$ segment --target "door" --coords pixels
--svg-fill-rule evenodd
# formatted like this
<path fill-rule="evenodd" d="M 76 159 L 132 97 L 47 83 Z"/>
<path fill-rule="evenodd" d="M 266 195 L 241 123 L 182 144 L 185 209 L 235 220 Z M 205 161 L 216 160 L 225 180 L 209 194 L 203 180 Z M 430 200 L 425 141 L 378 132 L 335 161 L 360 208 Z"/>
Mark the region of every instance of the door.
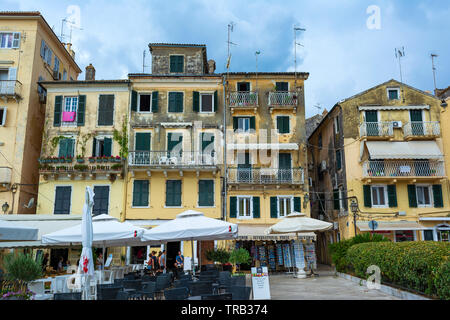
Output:
<path fill-rule="evenodd" d="M 181 243 L 179 242 L 169 242 L 167 243 L 166 256 L 166 260 L 167 258 L 166 265 L 167 269 L 175 269 L 175 267 L 174 265 L 176 261 L 176 257 L 179 251 L 181 251 L 180 246 L 181 248 Z"/>
<path fill-rule="evenodd" d="M 422 114 L 422 110 L 410 110 L 410 115 L 411 125 L 412 135 L 424 135 L 424 128 Z"/>
<path fill-rule="evenodd" d="M 200 159 L 202 164 L 205 164 L 212 165 L 215 154 L 214 147 L 214 138 L 215 138 L 213 133 L 201 133 L 201 155 Z"/>
<path fill-rule="evenodd" d="M 109 214 L 109 186 L 94 186 L 94 195 L 95 193 L 94 199 L 93 216 L 99 215 L 102 214 Z"/>
<path fill-rule="evenodd" d="M 242 182 L 249 183 L 251 182 L 251 173 L 250 154 L 248 153 L 238 153 L 238 172 L 237 170 L 238 176 L 238 182 Z"/>
<path fill-rule="evenodd" d="M 291 158 L 291 154 L 289 153 L 280 153 L 279 156 L 279 170 L 278 174 L 279 182 L 291 182 L 292 177 Z"/>
<path fill-rule="evenodd" d="M 135 136 L 135 152 L 134 156 L 133 163 L 137 165 L 143 165 L 150 164 L 150 153 L 151 137 L 151 133 L 147 132 L 137 132 Z"/>
<path fill-rule="evenodd" d="M 378 111 L 367 111 L 365 112 L 366 118 L 367 136 L 379 136 L 378 114 L 377 112 Z"/>
<path fill-rule="evenodd" d="M 181 158 L 182 156 L 182 143 L 183 137 L 182 133 L 168 133 L 167 138 L 167 143 L 168 157 L 172 157 Z M 177 154 L 176 150 L 180 150 Z"/>

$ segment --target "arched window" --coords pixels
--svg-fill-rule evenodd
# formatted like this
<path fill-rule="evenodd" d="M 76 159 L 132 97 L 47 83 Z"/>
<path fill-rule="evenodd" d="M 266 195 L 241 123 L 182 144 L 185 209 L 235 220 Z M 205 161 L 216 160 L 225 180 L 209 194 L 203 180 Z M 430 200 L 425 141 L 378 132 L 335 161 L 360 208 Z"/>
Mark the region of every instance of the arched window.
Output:
<path fill-rule="evenodd" d="M 436 228 L 437 240 L 439 241 L 450 242 L 450 225 L 444 224 L 436 226 Z"/>

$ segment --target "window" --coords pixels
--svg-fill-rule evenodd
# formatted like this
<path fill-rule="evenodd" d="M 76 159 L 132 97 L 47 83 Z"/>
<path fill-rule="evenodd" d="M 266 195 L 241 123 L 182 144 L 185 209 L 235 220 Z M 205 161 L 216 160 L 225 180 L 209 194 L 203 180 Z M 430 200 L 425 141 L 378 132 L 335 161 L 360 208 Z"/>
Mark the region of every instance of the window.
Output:
<path fill-rule="evenodd" d="M 106 156 L 108 157 L 112 155 L 112 137 L 95 137 L 93 141 L 93 150 L 92 155 L 95 157 L 101 157 Z"/>
<path fill-rule="evenodd" d="M 54 67 L 53 70 L 57 72 L 59 71 L 60 63 L 60 62 L 57 56 L 55 55 L 54 63 Z"/>
<path fill-rule="evenodd" d="M 238 82 L 237 85 L 237 91 L 242 92 L 246 92 L 250 91 L 250 83 L 248 82 Z"/>
<path fill-rule="evenodd" d="M 71 202 L 71 194 L 72 188 L 69 186 L 57 186 L 55 192 L 54 214 L 70 214 Z"/>
<path fill-rule="evenodd" d="M 135 135 L 135 151 L 150 151 L 151 149 L 151 133 L 149 132 L 136 132 Z"/>
<path fill-rule="evenodd" d="M 113 125 L 114 117 L 114 95 L 100 95 L 99 98 L 98 119 L 98 126 L 111 126 Z"/>
<path fill-rule="evenodd" d="M 201 207 L 213 207 L 214 205 L 214 180 L 199 180 L 198 206 Z"/>
<path fill-rule="evenodd" d="M 287 82 L 276 82 L 275 88 L 276 86 L 276 91 L 280 91 L 285 92 L 289 91 L 289 83 Z"/>
<path fill-rule="evenodd" d="M 399 100 L 400 92 L 399 88 L 389 88 L 387 89 L 388 95 L 388 99 L 391 100 Z"/>
<path fill-rule="evenodd" d="M 290 131 L 290 117 L 288 116 L 277 116 L 277 129 L 279 134 L 288 134 Z"/>
<path fill-rule="evenodd" d="M 432 202 L 431 187 L 429 186 L 417 185 L 416 188 L 417 203 L 418 207 L 430 207 L 432 206 Z"/>
<path fill-rule="evenodd" d="M 239 118 L 238 121 L 238 125 L 237 129 L 240 131 L 245 132 L 249 132 L 250 128 L 250 118 Z"/>
<path fill-rule="evenodd" d="M 322 147 L 322 133 L 319 133 L 318 139 L 318 143 L 319 151 Z"/>
<path fill-rule="evenodd" d="M 395 233 L 395 242 L 414 241 L 414 231 L 410 230 L 396 230 Z"/>
<path fill-rule="evenodd" d="M 64 68 L 63 72 L 63 76 L 62 80 L 67 80 L 67 75 L 68 75 L 66 70 Z"/>
<path fill-rule="evenodd" d="M 149 181 L 147 180 L 134 180 L 133 185 L 133 207 L 148 207 L 149 203 Z"/>
<path fill-rule="evenodd" d="M 168 112 L 183 112 L 183 92 L 169 92 L 168 107 Z"/>
<path fill-rule="evenodd" d="M 292 207 L 293 197 L 279 197 L 278 200 L 279 207 L 278 210 L 278 217 L 283 217 L 293 212 Z"/>
<path fill-rule="evenodd" d="M 52 55 L 52 51 L 44 40 L 43 41 L 42 39 L 41 44 L 40 54 L 46 64 L 51 65 Z"/>
<path fill-rule="evenodd" d="M 181 180 L 167 180 L 166 183 L 166 207 L 180 207 L 181 205 Z"/>
<path fill-rule="evenodd" d="M 93 208 L 92 213 L 94 216 L 102 214 L 108 214 L 109 200 L 109 195 L 110 187 L 108 186 L 94 186 L 94 204 Z"/>
<path fill-rule="evenodd" d="M 450 226 L 445 224 L 441 225 L 436 226 L 437 241 L 450 242 Z"/>
<path fill-rule="evenodd" d="M 3 107 L 4 108 L 0 108 L 0 126 L 5 126 L 6 122 L 6 117 L 7 109 Z"/>
<path fill-rule="evenodd" d="M 73 158 L 74 156 L 75 143 L 75 139 L 70 137 L 66 137 L 64 138 L 59 140 L 59 157 L 66 157 Z"/>
<path fill-rule="evenodd" d="M 183 73 L 184 71 L 184 56 L 180 55 L 171 55 L 170 58 L 170 72 L 173 73 Z"/>
<path fill-rule="evenodd" d="M 20 33 L 15 33 L 11 32 L 9 33 L 4 32 L 0 33 L 0 48 L 3 49 L 19 48 L 20 44 Z"/>
<path fill-rule="evenodd" d="M 238 218 L 251 218 L 252 216 L 252 210 L 251 201 L 251 197 L 238 197 Z"/>
<path fill-rule="evenodd" d="M 151 110 L 152 94 L 150 93 L 140 93 L 138 96 L 138 112 L 151 112 L 152 108 Z"/>
<path fill-rule="evenodd" d="M 336 150 L 336 166 L 337 170 L 340 170 L 342 167 L 342 161 L 341 150 Z"/>
<path fill-rule="evenodd" d="M 78 101 L 78 97 L 65 97 L 64 100 L 64 106 L 62 116 L 62 125 L 65 126 L 76 126 L 77 124 L 77 119 Z"/>
<path fill-rule="evenodd" d="M 371 187 L 372 205 L 374 207 L 386 207 L 388 206 L 387 199 L 387 190 L 386 186 L 373 186 Z"/>
<path fill-rule="evenodd" d="M 424 230 L 423 233 L 423 240 L 426 241 L 434 241 L 434 239 L 433 230 Z"/>
<path fill-rule="evenodd" d="M 339 117 L 338 116 L 334 118 L 334 122 L 335 134 L 339 133 L 340 131 L 339 121 Z"/>
<path fill-rule="evenodd" d="M 214 101 L 213 100 L 213 94 L 208 94 L 204 93 L 206 94 L 200 94 L 200 112 L 213 112 Z"/>
<path fill-rule="evenodd" d="M 339 190 L 339 199 L 340 209 L 343 210 L 347 210 L 345 195 L 342 185 L 341 187 L 340 185 Z"/>

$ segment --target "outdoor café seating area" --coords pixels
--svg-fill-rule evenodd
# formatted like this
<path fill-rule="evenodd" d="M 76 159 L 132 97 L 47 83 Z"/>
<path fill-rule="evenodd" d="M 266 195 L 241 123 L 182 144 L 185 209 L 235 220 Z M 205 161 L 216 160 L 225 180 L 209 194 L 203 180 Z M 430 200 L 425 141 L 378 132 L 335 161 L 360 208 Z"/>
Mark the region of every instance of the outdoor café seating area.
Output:
<path fill-rule="evenodd" d="M 151 273 L 140 265 L 131 265 L 123 267 L 115 267 L 108 270 L 95 270 L 95 276 L 88 281 L 89 285 L 89 290 L 82 290 L 82 280 L 74 274 L 60 275 L 37 280 L 29 283 L 29 289 L 36 293 L 35 300 L 81 300 L 85 299 L 94 300 L 250 300 L 251 287 L 246 286 L 246 276 L 232 276 L 229 271 L 220 271 L 213 265 L 208 265 L 205 271 L 195 274 L 177 269 L 166 273 L 161 272 Z"/>

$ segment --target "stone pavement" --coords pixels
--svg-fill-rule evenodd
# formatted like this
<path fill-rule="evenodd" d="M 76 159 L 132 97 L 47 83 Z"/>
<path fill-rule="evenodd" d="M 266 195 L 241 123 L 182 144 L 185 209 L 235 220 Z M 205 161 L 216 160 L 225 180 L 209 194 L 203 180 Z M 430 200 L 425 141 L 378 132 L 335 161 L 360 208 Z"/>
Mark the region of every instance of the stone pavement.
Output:
<path fill-rule="evenodd" d="M 305 279 L 299 279 L 293 278 L 292 274 L 277 274 L 269 276 L 271 296 L 273 300 L 399 300 L 399 299 L 378 290 L 370 290 L 365 286 L 361 286 L 357 283 L 335 276 L 333 271 L 330 267 L 324 266 L 319 266 L 318 277 L 309 277 Z"/>

